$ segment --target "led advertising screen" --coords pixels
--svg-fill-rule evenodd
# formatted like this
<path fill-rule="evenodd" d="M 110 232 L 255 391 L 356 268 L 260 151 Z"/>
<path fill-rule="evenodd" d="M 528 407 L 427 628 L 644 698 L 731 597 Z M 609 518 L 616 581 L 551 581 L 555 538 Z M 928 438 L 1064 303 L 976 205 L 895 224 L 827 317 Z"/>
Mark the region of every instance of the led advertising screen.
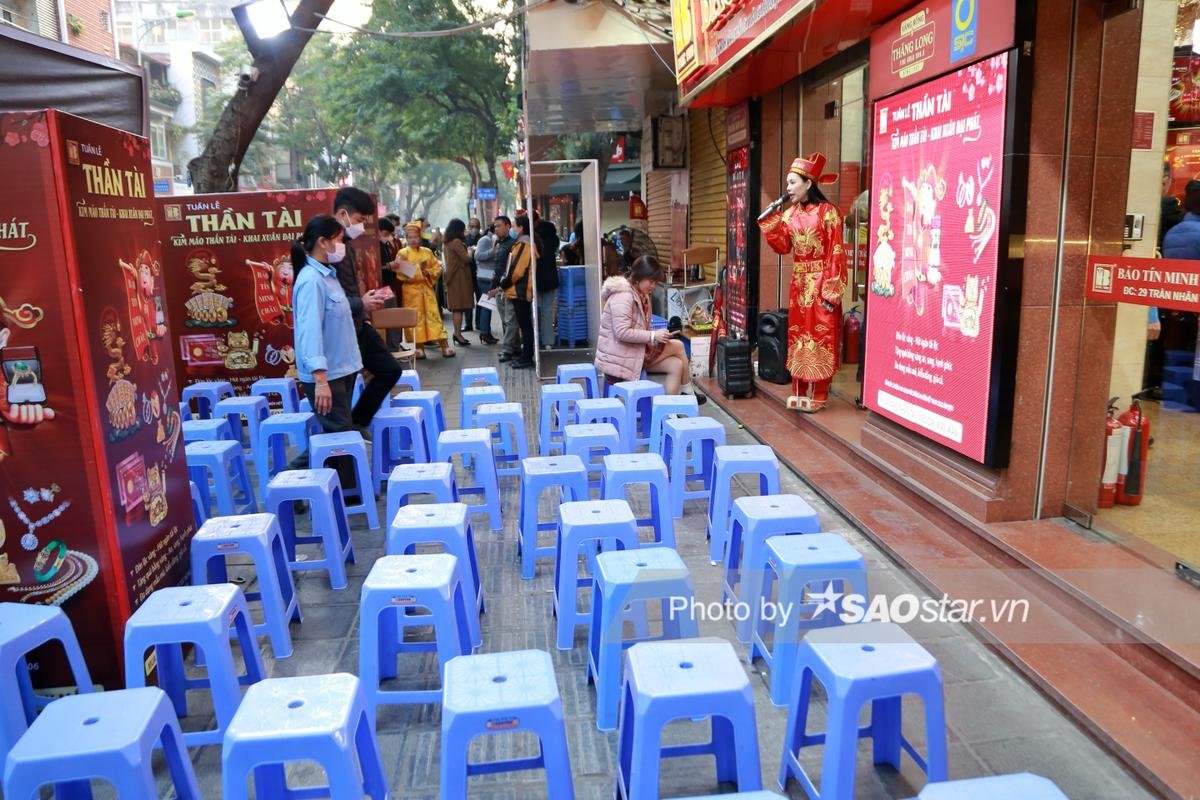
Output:
<path fill-rule="evenodd" d="M 864 403 L 875 412 L 979 462 L 987 458 L 1004 153 L 1009 58 L 1002 53 L 876 102 L 874 111 L 869 322 L 864 375 Z"/>

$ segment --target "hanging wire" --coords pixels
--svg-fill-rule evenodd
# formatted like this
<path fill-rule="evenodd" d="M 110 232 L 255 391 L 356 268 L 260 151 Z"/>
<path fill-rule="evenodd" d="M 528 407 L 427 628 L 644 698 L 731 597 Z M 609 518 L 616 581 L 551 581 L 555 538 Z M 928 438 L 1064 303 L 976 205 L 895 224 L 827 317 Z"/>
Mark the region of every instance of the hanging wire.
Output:
<path fill-rule="evenodd" d="M 509 12 L 496 14 L 481 20 L 464 25 L 443 29 L 419 31 L 389 31 L 373 30 L 337 20 L 325 14 L 315 15 L 323 20 L 360 34 L 395 39 L 422 39 L 437 38 L 460 35 L 481 30 L 502 21 L 509 20 L 524 14 L 530 10 L 547 4 L 554 0 L 533 0 Z M 292 25 L 293 30 L 309 33 L 341 33 L 344 31 L 329 31 Z"/>
<path fill-rule="evenodd" d="M 673 80 L 677 80 L 675 70 L 662 56 L 656 48 L 648 33 L 647 28 L 660 35 L 665 36 L 670 40 L 673 34 L 658 28 L 629 9 L 624 2 L 617 1 L 612 3 L 631 20 L 643 35 L 651 51 L 671 76 Z"/>

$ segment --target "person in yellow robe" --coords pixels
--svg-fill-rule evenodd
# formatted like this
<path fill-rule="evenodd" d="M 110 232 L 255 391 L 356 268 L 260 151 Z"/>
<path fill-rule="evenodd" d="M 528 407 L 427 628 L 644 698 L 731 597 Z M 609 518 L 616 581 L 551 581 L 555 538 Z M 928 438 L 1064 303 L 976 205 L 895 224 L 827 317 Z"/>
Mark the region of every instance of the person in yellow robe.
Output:
<path fill-rule="evenodd" d="M 440 348 L 443 357 L 454 357 L 456 352 L 448 343 L 448 336 L 443 324 L 435 288 L 442 271 L 442 265 L 432 251 L 422 245 L 422 226 L 417 222 L 410 222 L 405 227 L 406 247 L 400 250 L 396 257 L 401 266 L 396 275 L 401 288 L 400 306 L 417 310 L 418 322 L 415 328 L 409 330 L 407 335 L 418 346 L 417 358 L 425 358 L 424 346 L 435 345 Z M 404 264 L 411 265 L 413 269 L 405 268 Z M 414 274 L 406 275 L 410 271 Z"/>

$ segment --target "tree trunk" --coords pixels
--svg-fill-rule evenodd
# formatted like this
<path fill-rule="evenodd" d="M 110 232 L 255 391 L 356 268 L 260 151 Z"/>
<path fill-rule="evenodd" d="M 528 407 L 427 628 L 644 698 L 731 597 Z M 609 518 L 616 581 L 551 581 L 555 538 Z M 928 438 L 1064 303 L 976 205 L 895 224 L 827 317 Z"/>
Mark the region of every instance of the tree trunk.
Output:
<path fill-rule="evenodd" d="M 320 16 L 328 12 L 334 0 L 301 0 L 291 17 L 292 29 L 280 34 L 271 41 L 272 55 L 254 61 L 259 73 L 257 79 L 245 90 L 239 89 L 226 105 L 209 141 L 200 155 L 189 162 L 188 169 L 195 193 L 206 193 L 235 191 L 241 163 L 262 121 L 272 106 L 312 34 L 299 29 L 315 29 L 321 22 Z"/>

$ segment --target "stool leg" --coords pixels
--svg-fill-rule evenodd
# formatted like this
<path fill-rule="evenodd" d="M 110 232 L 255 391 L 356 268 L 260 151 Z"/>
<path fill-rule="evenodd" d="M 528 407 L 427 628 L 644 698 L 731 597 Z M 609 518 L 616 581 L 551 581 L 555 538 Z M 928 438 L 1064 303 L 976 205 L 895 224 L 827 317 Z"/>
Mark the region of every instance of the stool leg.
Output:
<path fill-rule="evenodd" d="M 183 662 L 182 647 L 178 644 L 155 645 L 159 686 L 169 697 L 179 718 L 188 716 L 185 682 L 186 675 Z M 132 664 L 127 664 L 127 674 L 131 669 L 141 672 L 141 662 L 144 654 L 139 654 L 137 661 Z M 136 684 L 126 684 L 130 686 L 145 686 L 144 679 Z"/>
<path fill-rule="evenodd" d="M 635 714 L 629 759 L 629 787 L 628 800 L 655 800 L 658 796 L 659 772 L 661 755 L 660 744 L 662 723 L 650 714 L 639 717 Z"/>
<path fill-rule="evenodd" d="M 178 800 L 202 800 L 193 768 L 176 721 L 172 720 L 162 727 L 158 740 L 163 750 Z M 148 756 L 145 763 L 149 766 L 150 760 Z M 157 797 L 157 792 L 150 796 Z"/>
<path fill-rule="evenodd" d="M 471 727 L 466 722 L 457 724 L 454 719 L 447 724 L 443 724 L 441 744 L 440 774 L 441 800 L 467 800 L 468 779 L 467 771 L 468 765 L 469 731 L 463 729 Z"/>
<path fill-rule="evenodd" d="M 946 733 L 943 687 L 939 676 L 935 679 L 931 678 L 921 692 L 922 701 L 925 706 L 925 715 L 927 750 L 927 779 L 931 782 L 948 780 L 948 751 Z"/>
<path fill-rule="evenodd" d="M 778 780 L 778 785 L 781 790 L 786 790 L 789 777 L 794 777 L 802 781 L 802 772 L 798 767 L 799 750 L 805 745 L 807 722 L 813 677 L 812 671 L 806 668 L 798 675 L 794 676 L 792 694 L 788 708 L 788 715 L 783 739 L 784 743 Z"/>
<path fill-rule="evenodd" d="M 277 577 L 284 610 L 284 626 L 285 632 L 290 621 L 303 622 L 303 617 L 297 596 L 293 577 L 288 564 L 285 544 L 282 536 L 272 538 L 270 545 L 270 554 Z M 290 631 L 288 635 L 290 643 Z"/>
<path fill-rule="evenodd" d="M 848 698 L 835 695 L 831 691 L 824 753 L 822 763 L 820 794 L 822 800 L 852 800 L 855 782 L 859 708 L 853 707 Z"/>
<path fill-rule="evenodd" d="M 732 782 L 737 784 L 740 773 L 735 744 L 735 730 L 731 720 L 723 716 L 713 715 L 711 719 L 711 739 L 716 765 L 716 775 L 718 783 Z M 739 791 L 749 788 L 738 784 Z"/>
<path fill-rule="evenodd" d="M 154 798 L 158 796 L 157 785 L 148 761 L 140 768 L 118 770 L 120 773 L 109 776 L 117 788 L 119 798 Z"/>
<path fill-rule="evenodd" d="M 520 533 L 518 540 L 521 562 L 521 576 L 523 580 L 532 580 L 535 575 L 535 555 L 538 534 L 540 495 L 537 488 L 525 481 L 521 488 L 521 492 L 519 500 L 519 515 Z"/>
<path fill-rule="evenodd" d="M 453 613 L 456 619 L 455 632 L 458 638 L 458 654 L 472 654 L 475 644 L 472 638 L 470 621 L 472 613 L 478 623 L 478 616 L 475 609 L 468 605 L 466 594 L 461 582 L 456 581 L 452 590 Z"/>
<path fill-rule="evenodd" d="M 373 722 L 365 712 L 359 715 L 355 731 L 355 747 L 358 758 L 358 765 L 363 777 L 363 787 L 372 799 L 386 800 L 389 796 L 381 758 L 374 732 Z"/>
<path fill-rule="evenodd" d="M 562 716 L 561 701 L 556 700 L 554 705 L 544 713 L 536 715 L 543 718 L 539 726 L 541 751 L 546 777 L 548 796 L 560 800 L 574 800 L 575 795 L 567 741 Z"/>
<path fill-rule="evenodd" d="M 872 703 L 870 731 L 872 740 L 874 764 L 889 764 L 899 771 L 901 755 L 901 730 L 902 716 L 901 697 L 876 698 Z"/>

